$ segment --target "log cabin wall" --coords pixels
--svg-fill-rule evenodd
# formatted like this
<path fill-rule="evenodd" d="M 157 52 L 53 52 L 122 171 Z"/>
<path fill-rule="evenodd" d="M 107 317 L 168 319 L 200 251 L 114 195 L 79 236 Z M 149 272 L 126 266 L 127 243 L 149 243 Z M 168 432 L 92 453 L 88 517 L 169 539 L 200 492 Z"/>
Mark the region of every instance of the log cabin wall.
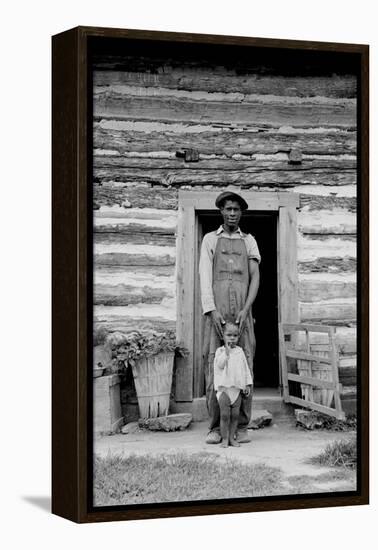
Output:
<path fill-rule="evenodd" d="M 107 57 L 96 58 L 94 69 L 94 180 L 93 184 L 95 260 L 94 314 L 96 331 L 126 331 L 134 327 L 176 328 L 175 283 L 176 237 L 179 189 L 209 190 L 231 188 L 235 190 L 278 191 L 288 190 L 300 194 L 300 208 L 298 212 L 298 260 L 300 321 L 336 325 L 342 354 L 340 375 L 345 397 L 354 397 L 356 380 L 356 114 L 357 78 L 343 69 L 324 75 L 298 74 L 280 74 L 280 69 L 260 66 L 233 69 L 191 60 L 187 62 L 147 57 Z M 176 156 L 176 151 L 193 148 L 199 152 L 199 162 L 188 162 Z"/>

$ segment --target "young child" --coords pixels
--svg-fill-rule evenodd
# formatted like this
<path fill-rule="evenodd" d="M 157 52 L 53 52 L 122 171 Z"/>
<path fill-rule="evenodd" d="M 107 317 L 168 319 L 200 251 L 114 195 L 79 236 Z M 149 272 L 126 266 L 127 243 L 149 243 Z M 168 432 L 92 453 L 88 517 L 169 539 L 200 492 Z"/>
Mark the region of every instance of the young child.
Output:
<path fill-rule="evenodd" d="M 251 390 L 252 382 L 252 378 L 243 349 L 237 345 L 239 334 L 238 326 L 233 323 L 227 322 L 224 326 L 224 346 L 219 347 L 216 351 L 214 362 L 214 385 L 220 409 L 220 431 L 222 439 L 221 447 L 236 446 L 240 446 L 235 437 L 237 427 L 242 395 L 248 396 Z"/>

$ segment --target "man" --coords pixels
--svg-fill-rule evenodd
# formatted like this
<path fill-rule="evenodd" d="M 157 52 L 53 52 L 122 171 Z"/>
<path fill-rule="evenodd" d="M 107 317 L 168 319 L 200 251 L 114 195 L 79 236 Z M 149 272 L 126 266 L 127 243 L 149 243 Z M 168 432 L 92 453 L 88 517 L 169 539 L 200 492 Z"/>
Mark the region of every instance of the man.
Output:
<path fill-rule="evenodd" d="M 219 406 L 213 384 L 213 363 L 216 349 L 222 344 L 223 336 L 222 326 L 228 321 L 236 323 L 239 328 L 239 344 L 244 351 L 252 375 L 253 373 L 253 360 L 255 349 L 255 340 L 252 313 L 252 305 L 256 297 L 259 285 L 259 264 L 261 260 L 257 244 L 252 235 L 243 233 L 238 226 L 243 212 L 249 208 L 247 202 L 238 194 L 226 190 L 218 196 L 215 203 L 223 218 L 223 224 L 216 230 L 205 235 L 202 243 L 199 269 L 200 273 L 202 307 L 205 319 L 203 356 L 206 382 L 206 394 L 208 411 L 210 416 L 210 430 L 206 439 L 206 443 L 220 443 L 221 439 L 219 428 L 220 418 Z M 251 417 L 252 391 L 248 397 L 243 398 L 238 421 L 238 442 L 250 442 L 247 430 Z"/>

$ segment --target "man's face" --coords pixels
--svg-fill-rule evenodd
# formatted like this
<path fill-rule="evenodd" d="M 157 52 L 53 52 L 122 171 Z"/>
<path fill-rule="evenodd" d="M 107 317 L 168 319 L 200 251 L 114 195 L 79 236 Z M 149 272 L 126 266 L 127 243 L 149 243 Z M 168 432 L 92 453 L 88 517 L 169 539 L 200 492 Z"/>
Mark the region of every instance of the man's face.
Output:
<path fill-rule="evenodd" d="M 231 227 L 238 227 L 241 217 L 242 212 L 240 206 L 238 202 L 233 200 L 226 200 L 223 206 L 220 210 L 224 221 L 224 225 Z"/>

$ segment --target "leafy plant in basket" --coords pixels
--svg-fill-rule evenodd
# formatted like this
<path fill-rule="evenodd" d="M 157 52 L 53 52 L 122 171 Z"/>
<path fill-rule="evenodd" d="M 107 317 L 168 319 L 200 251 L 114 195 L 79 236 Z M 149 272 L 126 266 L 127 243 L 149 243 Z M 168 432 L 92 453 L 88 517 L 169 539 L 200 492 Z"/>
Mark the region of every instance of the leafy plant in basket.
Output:
<path fill-rule="evenodd" d="M 105 346 L 111 351 L 113 359 L 117 361 L 121 373 L 129 366 L 136 365 L 140 359 L 153 356 L 162 353 L 173 353 L 180 356 L 187 356 L 188 350 L 177 343 L 174 331 L 159 332 L 151 330 L 141 330 L 139 331 L 133 331 L 128 333 L 116 332 L 108 334 L 105 341 Z"/>
<path fill-rule="evenodd" d="M 150 418 L 168 414 L 169 400 L 172 382 L 174 355 L 186 356 L 189 351 L 177 343 L 174 331 L 159 332 L 151 330 L 143 330 L 126 333 L 117 332 L 107 335 L 105 345 L 109 348 L 121 374 L 126 372 L 129 365 L 132 369 L 138 400 L 140 414 L 141 418 Z"/>

